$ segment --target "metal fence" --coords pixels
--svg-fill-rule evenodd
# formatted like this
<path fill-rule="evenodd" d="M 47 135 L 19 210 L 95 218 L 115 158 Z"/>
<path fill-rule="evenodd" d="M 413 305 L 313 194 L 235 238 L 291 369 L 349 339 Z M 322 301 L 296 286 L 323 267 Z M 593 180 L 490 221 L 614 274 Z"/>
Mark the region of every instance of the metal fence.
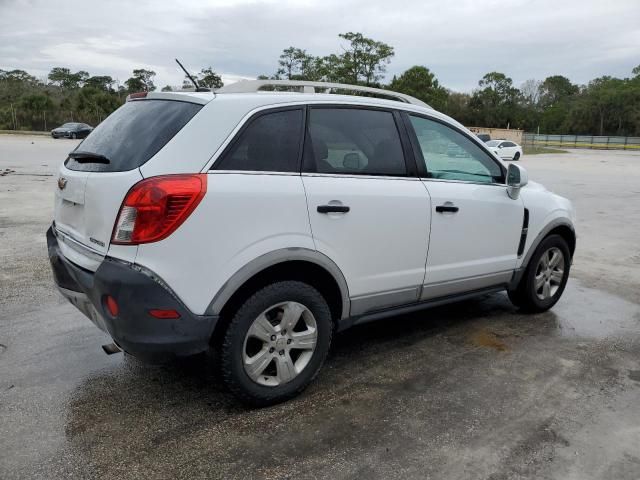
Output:
<path fill-rule="evenodd" d="M 547 135 L 541 134 L 525 133 L 523 136 L 523 145 L 531 146 L 568 148 L 603 149 L 640 150 L 640 137 L 604 136 L 576 135 Z"/>

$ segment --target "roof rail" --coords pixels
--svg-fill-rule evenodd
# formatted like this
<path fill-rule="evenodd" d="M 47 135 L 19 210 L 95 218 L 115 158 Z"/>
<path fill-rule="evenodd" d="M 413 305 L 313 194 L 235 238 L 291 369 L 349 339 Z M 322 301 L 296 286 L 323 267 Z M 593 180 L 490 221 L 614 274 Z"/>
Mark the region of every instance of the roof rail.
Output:
<path fill-rule="evenodd" d="M 302 93 L 330 93 L 329 90 L 337 89 L 347 91 L 369 93 L 424 107 L 431 108 L 428 104 L 414 97 L 393 91 L 370 87 L 337 83 L 313 81 L 289 80 L 242 80 L 216 90 L 216 93 L 248 93 L 257 92 L 266 87 L 302 87 Z"/>

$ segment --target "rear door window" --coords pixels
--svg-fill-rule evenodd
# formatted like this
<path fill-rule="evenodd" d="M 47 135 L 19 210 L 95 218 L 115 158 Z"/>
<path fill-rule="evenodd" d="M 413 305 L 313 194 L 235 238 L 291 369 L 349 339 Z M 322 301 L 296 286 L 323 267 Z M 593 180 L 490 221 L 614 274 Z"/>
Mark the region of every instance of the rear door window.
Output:
<path fill-rule="evenodd" d="M 127 102 L 96 127 L 91 133 L 70 155 L 65 164 L 68 169 L 80 171 L 113 172 L 132 170 L 143 165 L 171 140 L 202 107 L 203 105 L 179 101 L 157 100 L 138 100 Z"/>
<path fill-rule="evenodd" d="M 393 114 L 389 111 L 353 108 L 310 108 L 307 136 L 305 144 L 305 171 L 317 173 L 394 176 L 405 176 L 407 172 L 402 145 Z"/>
<path fill-rule="evenodd" d="M 249 122 L 248 126 L 240 133 L 238 138 L 222 155 L 216 162 L 214 166 L 216 170 L 250 171 L 289 172 L 299 172 L 299 154 L 302 135 L 303 109 L 298 109 L 283 110 L 261 114 Z"/>

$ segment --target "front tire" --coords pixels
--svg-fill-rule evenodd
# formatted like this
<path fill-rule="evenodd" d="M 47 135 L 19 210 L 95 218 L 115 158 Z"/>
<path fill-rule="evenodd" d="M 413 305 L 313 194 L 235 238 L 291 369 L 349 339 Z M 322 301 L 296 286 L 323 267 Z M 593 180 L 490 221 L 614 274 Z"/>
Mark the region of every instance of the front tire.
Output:
<path fill-rule="evenodd" d="M 520 157 L 520 152 L 516 152 L 513 158 L 513 161 L 518 161 Z"/>
<path fill-rule="evenodd" d="M 544 239 L 536 249 L 519 284 L 516 289 L 508 292 L 509 297 L 513 304 L 519 307 L 524 311 L 533 313 L 543 312 L 553 307 L 560 298 L 566 286 L 571 264 L 571 254 L 566 241 L 559 235 L 550 235 Z"/>
<path fill-rule="evenodd" d="M 220 358 L 223 380 L 233 394 L 244 403 L 254 406 L 268 406 L 291 398 L 299 394 L 315 379 L 327 356 L 331 342 L 333 327 L 330 310 L 323 296 L 314 288 L 307 284 L 297 281 L 282 281 L 268 285 L 251 296 L 238 310 L 227 327 L 221 347 Z"/>

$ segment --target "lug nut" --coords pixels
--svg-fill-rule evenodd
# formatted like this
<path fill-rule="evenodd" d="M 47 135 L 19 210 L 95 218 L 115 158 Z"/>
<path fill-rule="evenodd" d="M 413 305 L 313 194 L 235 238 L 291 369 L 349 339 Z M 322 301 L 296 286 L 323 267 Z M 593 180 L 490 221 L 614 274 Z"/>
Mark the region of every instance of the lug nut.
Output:
<path fill-rule="evenodd" d="M 280 350 L 279 353 L 281 356 L 284 355 L 285 351 L 284 353 L 284 350 Z"/>
<path fill-rule="evenodd" d="M 272 335 L 271 337 L 271 341 L 275 341 L 276 339 L 276 335 Z"/>
<path fill-rule="evenodd" d="M 272 346 L 269 350 L 269 353 L 273 353 L 275 350 L 274 346 L 273 348 Z"/>
<path fill-rule="evenodd" d="M 292 342 L 292 340 L 291 339 L 287 339 L 287 344 L 291 344 Z"/>
<path fill-rule="evenodd" d="M 282 335 L 284 335 L 288 332 L 287 331 L 285 328 L 282 332 Z"/>

